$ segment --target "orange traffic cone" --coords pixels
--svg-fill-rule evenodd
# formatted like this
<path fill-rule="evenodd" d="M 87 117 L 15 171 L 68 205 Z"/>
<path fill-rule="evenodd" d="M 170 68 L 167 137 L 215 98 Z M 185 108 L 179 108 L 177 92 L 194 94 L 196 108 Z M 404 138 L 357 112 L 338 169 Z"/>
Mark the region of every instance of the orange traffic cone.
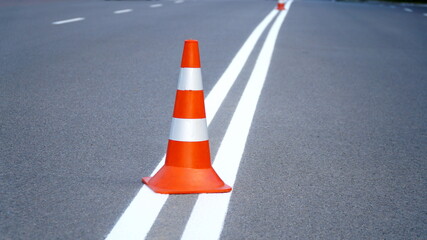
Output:
<path fill-rule="evenodd" d="M 277 9 L 280 10 L 285 10 L 285 0 L 278 0 Z"/>
<path fill-rule="evenodd" d="M 229 192 L 232 189 L 222 181 L 212 167 L 210 157 L 210 152 L 206 118 L 204 102 L 204 96 L 201 73 L 198 45 L 198 41 L 194 40 L 186 40 L 184 45 L 179 82 L 177 91 L 166 157 L 165 165 L 152 177 L 144 177 L 141 181 L 149 186 L 154 192 L 168 194 L 211 193 Z"/>

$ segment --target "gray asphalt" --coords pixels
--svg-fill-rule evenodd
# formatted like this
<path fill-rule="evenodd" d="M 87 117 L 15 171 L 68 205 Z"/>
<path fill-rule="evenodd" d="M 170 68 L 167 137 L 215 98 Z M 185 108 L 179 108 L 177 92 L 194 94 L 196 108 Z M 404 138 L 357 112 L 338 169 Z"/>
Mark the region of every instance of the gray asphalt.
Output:
<path fill-rule="evenodd" d="M 0 4 L 0 239 L 104 239 L 141 186 L 140 177 L 149 176 L 165 152 L 179 71 L 183 40 L 191 38 L 199 40 L 205 93 L 209 92 L 253 29 L 275 5 L 275 1 L 257 0 L 211 0 L 189 1 L 179 4 L 169 1 L 36 0 L 6 1 Z M 257 109 L 239 171 L 221 238 L 226 239 L 427 239 L 427 18 L 423 7 L 413 7 L 413 12 L 404 11 L 405 6 L 375 3 L 351 3 L 320 1 L 295 1 L 279 34 L 266 82 Z M 179 239 L 197 196 L 170 196 L 148 235 L 148 239 Z M 264 38 L 264 34 L 209 128 L 212 158 L 216 153 L 252 69 Z M 83 16 L 85 21 L 53 26 L 51 22 Z M 114 15 L 113 11 L 132 7 L 132 13 Z M 163 3 L 162 8 L 149 8 L 155 3 Z"/>

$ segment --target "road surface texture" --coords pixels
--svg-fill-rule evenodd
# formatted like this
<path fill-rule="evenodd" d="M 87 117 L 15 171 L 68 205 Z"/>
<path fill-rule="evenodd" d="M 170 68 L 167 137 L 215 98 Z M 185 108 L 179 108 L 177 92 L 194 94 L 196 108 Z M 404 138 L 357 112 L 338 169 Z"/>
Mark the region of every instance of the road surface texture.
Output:
<path fill-rule="evenodd" d="M 141 178 L 152 174 L 165 152 L 168 138 L 184 39 L 199 40 L 205 97 L 210 92 L 254 29 L 275 8 L 276 0 L 176 0 L 142 1 L 64 0 L 0 1 L 0 239 L 106 239 L 142 187 Z M 270 64 L 260 61 L 268 68 L 239 167 L 220 234 L 220 239 L 427 239 L 427 7 L 382 3 L 351 3 L 328 1 L 296 0 L 290 5 L 275 42 Z M 277 14 L 263 32 L 209 127 L 211 156 L 214 160 L 258 59 Z M 134 239 L 181 239 L 200 195 L 170 195 L 145 234 Z M 215 203 L 208 207 L 216 210 Z"/>

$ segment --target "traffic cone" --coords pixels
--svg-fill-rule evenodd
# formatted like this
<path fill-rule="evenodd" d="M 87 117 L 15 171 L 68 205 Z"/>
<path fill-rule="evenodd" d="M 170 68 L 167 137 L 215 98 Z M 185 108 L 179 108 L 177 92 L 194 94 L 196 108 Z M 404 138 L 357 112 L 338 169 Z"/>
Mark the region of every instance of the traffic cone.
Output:
<path fill-rule="evenodd" d="M 198 46 L 198 41 L 194 40 L 185 40 L 180 73 L 170 133 L 167 150 L 165 165 L 152 177 L 144 177 L 141 181 L 149 186 L 154 192 L 168 194 L 212 193 L 231 192 L 231 187 L 225 184 L 220 178 L 212 167 L 210 157 L 210 152 L 206 118 L 204 102 L 204 94 L 203 89 Z"/>
<path fill-rule="evenodd" d="M 277 9 L 280 10 L 285 10 L 285 0 L 278 0 Z"/>

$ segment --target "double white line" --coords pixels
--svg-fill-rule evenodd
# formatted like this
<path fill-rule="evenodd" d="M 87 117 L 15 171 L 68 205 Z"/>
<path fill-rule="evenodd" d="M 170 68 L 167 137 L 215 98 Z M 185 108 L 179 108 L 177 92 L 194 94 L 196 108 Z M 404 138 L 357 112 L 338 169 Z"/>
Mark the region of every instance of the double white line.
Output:
<path fill-rule="evenodd" d="M 233 187 L 244 150 L 249 132 L 260 94 L 266 78 L 271 59 L 278 33 L 288 11 L 282 11 L 276 19 L 268 34 L 257 60 L 255 66 L 237 107 L 231 121 L 214 161 L 213 167 L 226 183 Z M 200 194 L 194 207 L 181 239 L 194 239 L 215 240 L 220 238 L 229 203 L 231 197 L 231 193 L 223 194 Z"/>
<path fill-rule="evenodd" d="M 293 0 L 287 3 L 286 10 L 280 12 L 269 32 L 252 73 L 219 149 L 213 165 L 216 170 L 223 180 L 232 186 L 234 183 L 258 100 L 265 81 L 278 33 Z M 167 199 L 168 195 L 154 193 L 144 184 L 143 186 L 107 237 L 107 240 L 124 239 L 144 239 L 147 235 Z M 181 239 L 218 239 L 221 233 L 229 202 L 232 192 L 217 194 L 200 194 Z M 209 125 L 246 62 L 254 47 L 261 35 L 279 11 L 273 9 L 255 29 L 243 45 L 205 100 L 207 115 L 207 121 Z M 164 156 L 162 160 L 157 166 L 152 175 L 164 164 Z"/>

